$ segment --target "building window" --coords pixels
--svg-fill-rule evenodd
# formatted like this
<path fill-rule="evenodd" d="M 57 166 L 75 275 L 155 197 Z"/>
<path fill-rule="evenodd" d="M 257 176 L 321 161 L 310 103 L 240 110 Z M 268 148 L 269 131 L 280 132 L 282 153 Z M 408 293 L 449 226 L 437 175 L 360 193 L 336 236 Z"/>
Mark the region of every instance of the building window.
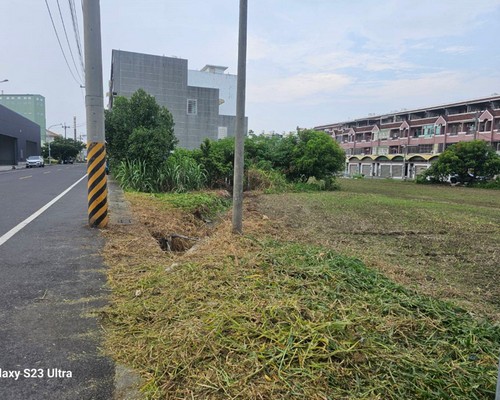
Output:
<path fill-rule="evenodd" d="M 197 99 L 188 99 L 187 102 L 187 114 L 190 115 L 197 115 Z"/>
<path fill-rule="evenodd" d="M 227 127 L 218 127 L 218 134 L 217 138 L 219 139 L 223 139 L 227 137 Z"/>
<path fill-rule="evenodd" d="M 458 134 L 459 131 L 461 127 L 461 124 L 450 124 L 449 127 L 449 134 L 453 136 Z"/>
<path fill-rule="evenodd" d="M 419 145 L 418 149 L 419 153 L 432 153 L 433 147 L 433 145 L 431 144 L 427 144 L 423 145 Z"/>

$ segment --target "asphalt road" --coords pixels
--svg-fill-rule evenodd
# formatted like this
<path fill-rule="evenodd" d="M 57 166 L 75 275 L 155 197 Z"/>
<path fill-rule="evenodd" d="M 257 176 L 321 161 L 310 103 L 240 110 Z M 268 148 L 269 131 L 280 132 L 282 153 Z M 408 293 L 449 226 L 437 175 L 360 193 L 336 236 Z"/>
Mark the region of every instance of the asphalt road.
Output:
<path fill-rule="evenodd" d="M 0 398 L 5 400 L 54 399 L 113 399 L 114 363 L 102 353 L 102 330 L 95 310 L 106 303 L 105 270 L 99 253 L 104 243 L 97 230 L 88 228 L 86 209 L 86 179 L 84 179 L 52 206 L 0 246 L 0 385 Z M 85 165 L 62 165 L 36 169 L 28 169 L 0 172 L 0 237 L 38 210 L 85 175 Z"/>

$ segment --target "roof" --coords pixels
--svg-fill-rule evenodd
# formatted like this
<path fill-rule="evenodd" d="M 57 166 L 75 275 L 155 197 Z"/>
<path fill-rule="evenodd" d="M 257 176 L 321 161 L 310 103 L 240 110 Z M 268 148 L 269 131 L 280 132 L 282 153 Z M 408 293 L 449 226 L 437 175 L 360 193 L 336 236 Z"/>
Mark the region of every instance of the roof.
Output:
<path fill-rule="evenodd" d="M 220 66 L 207 64 L 200 70 L 203 72 L 222 73 L 228 69 L 228 67 L 224 66 Z"/>
<path fill-rule="evenodd" d="M 444 104 L 422 108 L 412 109 L 390 113 L 383 114 L 377 115 L 370 115 L 366 117 L 362 118 L 357 118 L 352 120 L 341 122 L 336 122 L 331 124 L 327 124 L 319 125 L 314 128 L 318 129 L 322 129 L 327 128 L 334 126 L 338 126 L 358 121 L 383 119 L 382 118 L 386 117 L 402 115 L 406 115 L 428 111 L 437 110 L 445 108 L 451 108 L 489 102 L 500 102 L 500 95 L 486 97 L 457 102 Z"/>

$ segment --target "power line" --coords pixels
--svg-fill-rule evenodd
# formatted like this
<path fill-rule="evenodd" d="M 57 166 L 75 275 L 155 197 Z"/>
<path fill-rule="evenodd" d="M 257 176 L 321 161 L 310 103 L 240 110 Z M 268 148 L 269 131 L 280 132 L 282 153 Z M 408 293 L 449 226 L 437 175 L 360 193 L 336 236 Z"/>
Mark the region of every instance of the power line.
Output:
<path fill-rule="evenodd" d="M 78 18 L 76 10 L 76 8 L 74 0 L 68 0 L 70 8 L 71 15 L 77 48 L 81 65 L 83 74 L 85 73 L 84 59 L 83 56 L 80 36 L 79 32 L 80 32 L 78 24 Z"/>
<path fill-rule="evenodd" d="M 60 6 L 59 0 L 56 0 L 57 5 L 62 24 L 64 33 L 68 46 L 75 70 L 81 82 L 83 80 L 82 79 L 77 67 L 75 59 L 72 51 L 71 46 L 65 25 L 65 24 L 62 12 Z"/>
<path fill-rule="evenodd" d="M 53 28 L 63 56 L 64 58 L 69 71 L 77 84 L 81 85 L 81 82 L 78 81 L 75 76 L 70 66 L 66 56 L 59 37 L 50 9 L 48 2 L 45 0 L 45 1 L 47 8 L 52 24 Z"/>

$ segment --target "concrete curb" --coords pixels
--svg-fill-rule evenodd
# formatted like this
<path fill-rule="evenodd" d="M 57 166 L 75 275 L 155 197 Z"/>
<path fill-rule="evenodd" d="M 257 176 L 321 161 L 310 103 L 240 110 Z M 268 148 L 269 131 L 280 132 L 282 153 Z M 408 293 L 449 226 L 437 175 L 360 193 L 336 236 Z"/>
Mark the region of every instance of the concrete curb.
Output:
<path fill-rule="evenodd" d="M 140 400 L 144 399 L 144 395 L 139 391 L 143 383 L 141 377 L 133 369 L 121 364 L 115 364 L 114 395 L 112 400 Z M 132 224 L 132 213 L 130 209 L 130 203 L 124 199 L 123 191 L 116 181 L 108 176 L 108 195 L 109 223 L 113 225 L 127 225 Z"/>

